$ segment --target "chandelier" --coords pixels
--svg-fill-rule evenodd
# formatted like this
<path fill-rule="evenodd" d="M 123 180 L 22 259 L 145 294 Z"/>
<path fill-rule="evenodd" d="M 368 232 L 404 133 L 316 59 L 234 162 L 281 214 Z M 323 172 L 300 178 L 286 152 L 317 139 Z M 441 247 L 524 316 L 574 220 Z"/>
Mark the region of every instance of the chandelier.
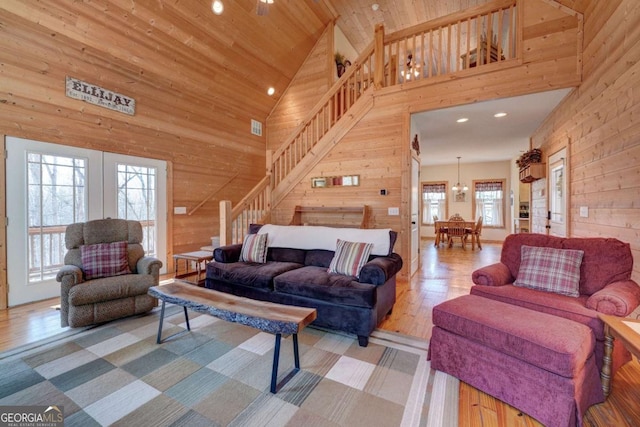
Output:
<path fill-rule="evenodd" d="M 417 78 L 420 74 L 420 64 L 415 61 L 412 53 L 409 53 L 407 58 L 406 67 L 404 74 L 405 80 L 409 80 L 413 77 Z"/>
<path fill-rule="evenodd" d="M 257 15 L 262 16 L 267 15 L 269 10 L 269 5 L 274 3 L 274 0 L 257 0 L 257 7 L 256 11 Z"/>
<path fill-rule="evenodd" d="M 460 161 L 461 157 L 459 156 L 457 157 L 458 161 L 458 180 L 456 184 L 452 187 L 452 190 L 459 193 L 465 192 L 469 189 L 468 188 L 465 184 L 461 184 L 460 181 Z"/>

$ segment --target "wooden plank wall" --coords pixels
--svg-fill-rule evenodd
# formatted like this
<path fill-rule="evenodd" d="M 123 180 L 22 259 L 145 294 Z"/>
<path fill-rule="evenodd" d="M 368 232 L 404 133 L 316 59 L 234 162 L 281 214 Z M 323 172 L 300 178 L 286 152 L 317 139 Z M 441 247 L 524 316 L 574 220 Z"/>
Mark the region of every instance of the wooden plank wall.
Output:
<path fill-rule="evenodd" d="M 273 218 L 275 223 L 288 224 L 295 205 L 334 206 L 361 204 L 371 205 L 373 214 L 372 223 L 373 228 L 392 228 L 400 233 L 395 249 L 405 260 L 410 260 L 410 243 L 408 238 L 410 227 L 409 202 L 410 128 L 410 113 L 436 109 L 486 100 L 575 86 L 580 82 L 578 62 L 578 19 L 543 0 L 525 1 L 525 21 L 522 64 L 518 66 L 497 67 L 494 72 L 480 75 L 471 69 L 464 77 L 426 80 L 380 90 L 374 93 L 374 107 L 296 187 L 275 210 Z M 354 188 L 311 188 L 311 177 L 341 174 L 360 174 L 361 186 Z M 388 216 L 388 207 L 400 207 L 401 216 Z M 408 261 L 400 274 L 407 277 Z M 387 196 L 379 196 L 380 188 L 388 191 Z"/>
<path fill-rule="evenodd" d="M 0 88 L 0 134 L 124 154 L 166 160 L 170 165 L 169 200 L 169 262 L 172 253 L 193 250 L 210 243 L 210 236 L 219 234 L 218 199 L 239 200 L 265 173 L 265 138 L 250 135 L 250 118 L 265 120 L 267 109 L 237 104 L 233 100 L 223 101 L 225 97 L 219 86 L 213 86 L 211 68 L 203 65 L 202 54 L 195 51 L 204 47 L 193 41 L 189 47 L 165 34 L 160 29 L 164 24 L 157 14 L 155 22 L 143 14 L 157 6 L 136 4 L 136 15 L 120 12 L 117 6 L 94 11 L 93 5 L 78 2 L 64 6 L 42 3 L 31 11 L 26 11 L 27 6 L 7 2 L 0 10 L 0 60 L 2 64 Z M 135 116 L 130 116 L 65 97 L 65 78 L 67 74 L 135 98 L 137 107 Z M 237 173 L 240 175 L 192 215 L 172 215 L 173 206 L 184 206 L 190 211 Z M 159 40 L 157 45 L 152 43 L 147 29 Z M 172 35 L 180 37 L 176 27 Z"/>
<path fill-rule="evenodd" d="M 613 237 L 630 243 L 634 257 L 633 280 L 640 281 L 640 123 L 636 117 L 640 108 L 640 97 L 637 89 L 640 85 L 640 3 L 635 0 L 615 0 L 606 2 L 593 2 L 585 12 L 584 53 L 584 82 L 545 121 L 533 136 L 533 145 L 550 154 L 556 151 L 569 139 L 570 161 L 570 209 L 569 232 L 571 236 L 583 237 L 592 236 Z M 582 205 L 589 208 L 589 218 L 579 217 L 579 209 Z"/>
<path fill-rule="evenodd" d="M 335 70 L 333 56 L 334 24 L 330 23 L 291 82 L 287 89 L 267 118 L 266 124 L 267 134 L 267 149 L 276 151 L 286 139 L 303 120 L 333 83 L 333 77 Z"/>

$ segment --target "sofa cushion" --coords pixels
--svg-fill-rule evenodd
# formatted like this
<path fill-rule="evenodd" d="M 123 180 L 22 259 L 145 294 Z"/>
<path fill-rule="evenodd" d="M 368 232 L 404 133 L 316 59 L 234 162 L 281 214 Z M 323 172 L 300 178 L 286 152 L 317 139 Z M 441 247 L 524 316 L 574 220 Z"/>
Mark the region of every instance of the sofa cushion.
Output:
<path fill-rule="evenodd" d="M 344 274 L 350 276 L 359 277 L 360 271 L 365 263 L 367 262 L 373 246 L 371 243 L 361 242 L 351 242 L 338 239 L 336 246 L 336 251 L 328 269 L 330 273 Z"/>
<path fill-rule="evenodd" d="M 266 263 L 259 263 L 237 262 L 229 263 L 211 262 L 207 264 L 207 272 L 206 277 L 209 279 L 220 280 L 226 282 L 248 287 L 273 290 L 273 278 L 282 273 L 302 267 L 304 265 L 296 263 L 267 261 Z"/>
<path fill-rule="evenodd" d="M 263 263 L 266 262 L 267 252 L 267 244 L 268 234 L 247 234 L 244 238 L 239 260 L 247 262 Z"/>
<path fill-rule="evenodd" d="M 592 331 L 584 325 L 559 317 L 473 295 L 466 295 L 441 303 L 433 308 L 433 324 L 443 329 L 543 369 L 568 378 L 577 377 L 594 350 L 595 341 Z M 544 327 L 530 327 L 533 325 L 544 325 Z"/>
<path fill-rule="evenodd" d="M 580 266 L 584 252 L 580 250 L 560 249 L 545 247 L 537 247 L 521 245 L 521 262 L 517 277 L 513 285 L 575 297 L 579 296 Z"/>
<path fill-rule="evenodd" d="M 354 277 L 329 273 L 325 267 L 306 266 L 305 267 L 283 273 L 274 278 L 274 290 L 277 292 L 321 300 L 341 305 L 346 305 L 370 308 L 374 306 L 376 302 L 375 286 L 370 284 L 356 282 Z"/>
<path fill-rule="evenodd" d="M 268 247 L 267 259 L 268 261 L 285 262 L 291 262 L 301 264 L 305 264 L 306 251 L 301 249 L 284 248 L 272 247 Z"/>
<path fill-rule="evenodd" d="M 629 244 L 613 238 L 566 238 L 562 244 L 562 248 L 569 249 L 578 249 L 584 251 L 584 255 L 581 267 L 580 290 L 580 294 L 591 295 L 605 287 L 607 284 L 618 281 L 622 281 L 630 279 L 633 268 L 633 258 Z"/>
<path fill-rule="evenodd" d="M 328 268 L 334 256 L 335 251 L 317 249 L 315 250 L 310 250 L 306 251 L 306 254 L 304 264 L 308 266 L 316 266 L 321 267 Z"/>
<path fill-rule="evenodd" d="M 512 285 L 496 286 L 489 286 L 475 285 L 471 287 L 470 294 L 498 301 L 565 318 L 585 325 L 591 328 L 594 333 L 597 340 L 603 340 L 604 336 L 603 323 L 598 319 L 596 311 L 588 309 L 585 305 L 588 297 L 583 295 L 577 298 L 529 289 L 516 287 Z"/>
<path fill-rule="evenodd" d="M 82 269 L 84 272 L 86 280 L 104 277 L 108 277 L 127 274 L 131 274 L 128 258 L 128 243 L 124 241 L 109 243 L 100 243 L 88 245 L 82 245 L 80 248 L 82 263 Z"/>

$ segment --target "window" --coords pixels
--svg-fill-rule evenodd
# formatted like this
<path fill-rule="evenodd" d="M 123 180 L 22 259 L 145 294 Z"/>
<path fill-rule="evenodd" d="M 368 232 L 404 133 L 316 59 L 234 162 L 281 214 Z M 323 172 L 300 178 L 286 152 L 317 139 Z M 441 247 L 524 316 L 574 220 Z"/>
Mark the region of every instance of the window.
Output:
<path fill-rule="evenodd" d="M 494 179 L 490 180 L 474 181 L 473 186 L 473 214 L 475 219 L 483 216 L 483 226 L 487 227 L 504 228 L 505 220 L 504 216 L 505 210 L 505 199 L 504 194 L 506 186 L 505 180 Z"/>
<path fill-rule="evenodd" d="M 434 215 L 439 219 L 447 219 L 447 186 L 446 182 L 424 182 L 422 185 L 422 199 L 423 203 L 422 222 L 426 225 L 434 225 Z"/>
<path fill-rule="evenodd" d="M 129 156 L 6 136 L 7 153 L 6 174 L 11 180 L 7 188 L 7 215 L 9 222 L 7 229 L 7 278 L 12 285 L 9 294 L 9 307 L 60 295 L 60 288 L 55 279 L 57 272 L 65 260 L 65 231 L 68 224 L 106 217 L 136 219 L 143 224 L 143 245 L 148 253 L 166 261 L 166 161 Z"/>

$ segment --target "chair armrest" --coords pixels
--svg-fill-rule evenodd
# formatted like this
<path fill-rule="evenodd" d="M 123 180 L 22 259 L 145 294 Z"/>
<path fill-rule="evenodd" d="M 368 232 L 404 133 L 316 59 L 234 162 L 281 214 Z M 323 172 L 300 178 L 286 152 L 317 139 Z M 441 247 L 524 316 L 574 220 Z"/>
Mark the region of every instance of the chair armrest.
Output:
<path fill-rule="evenodd" d="M 396 274 L 403 267 L 403 262 L 400 256 L 393 252 L 390 256 L 380 256 L 372 259 L 363 266 L 360 272 L 358 281 L 361 283 L 366 283 L 376 285 L 381 285 Z"/>
<path fill-rule="evenodd" d="M 137 261 L 136 268 L 137 274 L 145 274 L 154 276 L 157 280 L 155 281 L 159 281 L 159 271 L 162 267 L 163 264 L 158 258 L 144 256 Z"/>
<path fill-rule="evenodd" d="M 239 260 L 242 248 L 242 244 L 234 244 L 216 248 L 213 253 L 214 259 L 217 262 L 227 263 L 238 262 Z"/>
<path fill-rule="evenodd" d="M 72 265 L 65 265 L 61 267 L 56 276 L 56 281 L 62 283 L 63 289 L 66 285 L 69 288 L 75 285 L 83 282 L 83 275 L 82 271 L 79 267 Z"/>
<path fill-rule="evenodd" d="M 626 317 L 636 309 L 640 303 L 640 286 L 635 282 L 631 280 L 627 280 L 610 283 L 602 289 L 596 292 L 589 297 L 586 303 L 587 308 L 592 309 L 604 314 Z"/>
<path fill-rule="evenodd" d="M 82 270 L 78 267 L 73 265 L 63 265 L 56 275 L 56 280 L 61 283 L 60 296 L 60 314 L 61 326 L 64 327 L 69 326 L 68 320 L 69 302 L 69 292 L 72 287 L 84 282 Z"/>
<path fill-rule="evenodd" d="M 476 270 L 472 273 L 472 280 L 474 284 L 488 286 L 503 286 L 511 283 L 515 280 L 506 264 L 501 263 L 495 263 Z"/>

